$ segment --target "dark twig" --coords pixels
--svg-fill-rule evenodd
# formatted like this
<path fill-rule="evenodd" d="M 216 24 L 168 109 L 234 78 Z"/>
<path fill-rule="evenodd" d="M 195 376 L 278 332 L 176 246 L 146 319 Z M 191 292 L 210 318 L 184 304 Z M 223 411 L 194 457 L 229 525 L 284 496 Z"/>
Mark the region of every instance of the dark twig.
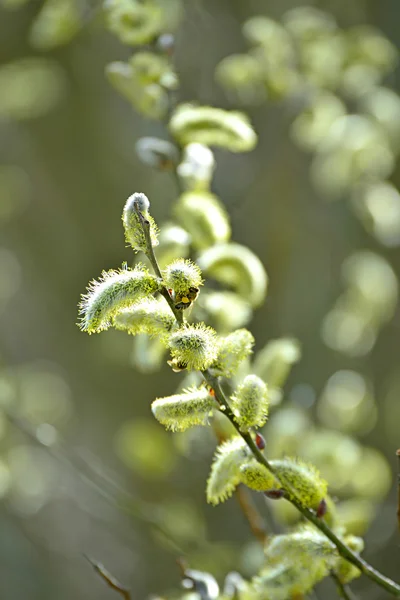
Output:
<path fill-rule="evenodd" d="M 93 567 L 96 572 L 106 583 L 109 587 L 116 591 L 126 600 L 131 600 L 131 596 L 130 591 L 119 582 L 113 575 L 108 572 L 102 564 L 94 560 L 85 554 L 84 556 Z"/>

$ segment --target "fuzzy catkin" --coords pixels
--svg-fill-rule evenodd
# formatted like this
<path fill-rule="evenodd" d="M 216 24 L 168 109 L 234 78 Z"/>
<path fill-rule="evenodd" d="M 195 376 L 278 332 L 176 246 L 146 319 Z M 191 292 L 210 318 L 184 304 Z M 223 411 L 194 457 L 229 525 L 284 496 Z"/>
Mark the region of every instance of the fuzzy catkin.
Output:
<path fill-rule="evenodd" d="M 215 399 L 209 393 L 205 387 L 199 388 L 192 388 L 183 391 L 183 393 L 167 397 L 156 399 L 152 404 L 152 412 L 156 419 L 168 429 L 174 431 L 184 431 L 189 428 L 196 425 L 206 425 L 209 414 L 216 405 Z"/>
<path fill-rule="evenodd" d="M 90 334 L 100 332 L 109 328 L 112 324 L 113 317 L 121 310 L 139 299 L 150 295 L 159 289 L 159 283 L 155 277 L 149 273 L 148 269 L 141 264 L 137 264 L 133 270 L 125 268 L 118 270 L 103 271 L 101 278 L 93 281 L 89 284 L 87 294 L 83 295 L 79 306 L 81 315 L 80 328 Z"/>
<path fill-rule="evenodd" d="M 242 383 L 238 386 L 231 398 L 231 405 L 237 423 L 239 424 L 241 431 L 246 432 L 252 427 L 261 427 L 266 423 L 268 415 L 269 400 L 267 387 L 263 380 L 256 375 L 251 374 L 246 376 Z"/>

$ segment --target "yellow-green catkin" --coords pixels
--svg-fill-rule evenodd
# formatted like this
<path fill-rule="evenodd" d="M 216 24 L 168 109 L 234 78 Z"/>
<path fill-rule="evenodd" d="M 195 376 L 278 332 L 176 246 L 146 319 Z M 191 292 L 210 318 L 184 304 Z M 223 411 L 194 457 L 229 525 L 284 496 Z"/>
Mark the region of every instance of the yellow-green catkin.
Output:
<path fill-rule="evenodd" d="M 236 389 L 234 393 L 231 397 L 231 405 L 236 421 L 239 425 L 241 431 L 246 432 L 252 427 L 261 427 L 266 423 L 268 415 L 269 400 L 267 387 L 263 380 L 256 375 L 252 374 L 246 376 L 242 383 Z"/>
<path fill-rule="evenodd" d="M 198 250 L 202 250 L 220 242 L 227 242 L 231 236 L 231 231 L 228 214 L 217 196 L 206 191 L 190 191 L 181 195 L 174 209 L 175 215 L 180 224 L 186 229 L 191 236 L 193 246 Z"/>
<path fill-rule="evenodd" d="M 199 288 L 203 283 L 200 269 L 194 262 L 189 259 L 177 259 L 165 267 L 163 271 L 163 277 L 166 288 L 171 290 L 176 294 L 180 296 L 189 293 L 190 288 Z"/>
<path fill-rule="evenodd" d="M 224 501 L 231 496 L 236 487 L 241 483 L 241 478 L 240 467 L 249 461 L 251 457 L 250 452 L 244 440 L 240 436 L 235 436 L 227 441 L 219 445 L 215 453 L 213 462 L 208 480 L 206 493 L 208 503 L 215 505 Z"/>
<path fill-rule="evenodd" d="M 114 328 L 127 331 L 130 335 L 136 335 L 141 333 L 145 333 L 151 336 L 159 335 L 163 336 L 169 332 L 175 324 L 175 318 L 164 298 L 154 299 L 156 298 L 146 298 L 120 311 L 114 318 Z"/>
<path fill-rule="evenodd" d="M 320 475 L 317 469 L 312 465 L 304 462 L 296 458 L 282 458 L 284 459 L 271 460 L 270 463 L 277 477 L 287 492 L 289 497 L 298 500 L 303 506 L 316 510 L 321 501 L 325 499 L 327 492 L 327 483 Z"/>
<path fill-rule="evenodd" d="M 232 377 L 238 370 L 240 363 L 251 355 L 255 341 L 253 336 L 247 329 L 241 328 L 243 329 L 238 329 L 227 336 L 219 338 L 219 345 L 218 356 L 213 368 L 215 374 L 219 376 Z"/>
<path fill-rule="evenodd" d="M 248 487 L 257 491 L 265 491 L 273 489 L 280 489 L 281 485 L 270 471 L 263 465 L 254 459 L 243 464 L 240 468 L 240 472 L 241 482 Z"/>
<path fill-rule="evenodd" d="M 144 229 L 139 216 L 139 212 L 143 217 L 143 219 L 149 223 L 150 238 L 152 246 L 156 246 L 158 243 L 157 234 L 158 236 L 158 228 L 149 212 L 150 203 L 146 195 L 142 193 L 133 193 L 128 199 L 125 204 L 122 217 L 125 233 L 126 242 L 136 251 L 140 251 L 147 252 L 147 245 Z"/>
<path fill-rule="evenodd" d="M 268 561 L 274 562 L 278 562 L 283 559 L 307 565 L 311 559 L 324 559 L 329 565 L 333 565 L 337 558 L 338 554 L 335 545 L 323 534 L 315 527 L 310 525 L 301 525 L 297 529 L 290 533 L 274 536 L 269 539 L 265 548 L 265 553 Z"/>
<path fill-rule="evenodd" d="M 216 405 L 215 399 L 204 386 L 199 388 L 192 388 L 185 390 L 180 394 L 156 399 L 151 406 L 153 414 L 158 421 L 168 429 L 174 431 L 184 431 L 189 428 L 196 425 L 206 425 L 210 413 Z"/>
<path fill-rule="evenodd" d="M 302 596 L 308 592 L 321 580 L 327 575 L 326 567 L 323 561 L 317 560 L 311 561 L 306 568 L 303 564 L 294 564 L 286 560 L 284 560 L 277 564 L 269 565 L 261 571 L 259 575 L 253 578 L 248 594 L 243 596 L 243 600 L 253 600 L 255 597 L 258 600 L 286 600 Z"/>
<path fill-rule="evenodd" d="M 107 329 L 112 325 L 113 317 L 120 311 L 140 299 L 151 295 L 159 289 L 159 281 L 141 264 L 137 264 L 134 269 L 123 268 L 118 270 L 103 271 L 101 278 L 93 281 L 89 284 L 87 294 L 83 295 L 79 306 L 81 317 L 79 325 L 82 330 L 90 334 L 100 332 Z"/>
<path fill-rule="evenodd" d="M 213 329 L 204 325 L 204 322 L 194 325 L 185 324 L 171 334 L 168 340 L 168 346 L 171 352 L 173 366 L 190 370 L 194 370 L 201 371 L 207 369 L 216 360 L 218 353 L 218 343 L 216 333 Z"/>
<path fill-rule="evenodd" d="M 209 106 L 197 106 L 189 104 L 181 104 L 173 114 L 170 121 L 170 130 L 175 139 L 182 145 L 196 142 L 208 146 L 219 146 L 234 152 L 243 152 L 252 150 L 257 142 L 257 136 L 247 116 L 243 113 L 225 110 Z"/>

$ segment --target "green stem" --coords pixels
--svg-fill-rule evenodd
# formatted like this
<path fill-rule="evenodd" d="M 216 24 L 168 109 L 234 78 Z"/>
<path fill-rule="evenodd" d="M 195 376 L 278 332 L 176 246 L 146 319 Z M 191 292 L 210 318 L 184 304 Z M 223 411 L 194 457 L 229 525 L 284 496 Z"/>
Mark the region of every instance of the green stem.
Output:
<path fill-rule="evenodd" d="M 312 522 L 336 547 L 341 556 L 360 569 L 361 572 L 396 597 L 400 597 L 400 585 L 380 573 L 354 552 L 334 533 L 322 519 L 318 518 L 312 510 L 302 505 L 296 497 L 296 490 L 289 489 L 288 499 L 308 521 Z M 250 434 L 241 432 L 220 384 L 220 379 L 212 374 L 209 370 L 204 370 L 202 374 L 206 382 L 215 392 L 215 396 L 220 406 L 224 407 L 223 412 L 230 420 L 253 454 L 257 461 L 270 470 L 279 480 L 279 476 L 266 458 L 258 448 Z M 161 278 L 161 273 L 154 253 L 150 236 L 150 224 L 141 213 L 137 211 L 144 231 L 147 247 L 147 255 L 157 276 Z M 166 295 L 162 292 L 178 322 L 182 324 L 183 320 L 182 312 L 176 310 L 168 291 L 164 288 Z M 287 486 L 282 486 L 283 490 Z"/>
<path fill-rule="evenodd" d="M 147 249 L 145 254 L 149 260 L 156 275 L 161 281 L 164 281 L 154 251 L 150 231 L 150 222 L 146 219 L 136 205 L 135 207 L 136 213 L 141 223 L 145 238 Z M 176 309 L 173 301 L 164 285 L 162 285 L 160 292 L 168 303 L 179 325 L 183 323 L 183 312 Z"/>
<path fill-rule="evenodd" d="M 376 570 L 357 554 L 352 551 L 329 527 L 322 519 L 318 518 L 312 510 L 303 506 L 293 493 L 291 489 L 287 499 L 296 507 L 307 520 L 311 522 L 330 539 L 336 547 L 340 555 L 354 565 L 359 568 L 362 573 L 396 597 L 400 597 L 400 585 L 399 585 Z M 203 371 L 202 374 L 207 383 L 214 389 L 216 398 L 219 404 L 224 407 L 223 413 L 227 416 L 246 443 L 257 460 L 266 467 L 279 479 L 278 475 L 267 459 L 258 448 L 250 434 L 241 432 L 227 401 L 218 378 L 214 376 L 208 371 Z"/>

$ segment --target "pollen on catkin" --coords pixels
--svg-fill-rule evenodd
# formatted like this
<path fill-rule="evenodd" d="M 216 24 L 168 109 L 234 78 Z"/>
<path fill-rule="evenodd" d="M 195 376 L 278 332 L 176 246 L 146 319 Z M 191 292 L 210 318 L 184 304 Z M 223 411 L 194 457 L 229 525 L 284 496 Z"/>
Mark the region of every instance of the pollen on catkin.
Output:
<path fill-rule="evenodd" d="M 142 193 L 133 193 L 127 200 L 124 207 L 122 217 L 125 233 L 126 242 L 136 251 L 141 251 L 146 252 L 147 248 L 146 239 L 142 224 L 139 217 L 138 212 L 142 214 L 144 219 L 149 223 L 149 229 L 152 246 L 158 245 L 158 228 L 149 212 L 150 203 L 146 195 Z"/>
<path fill-rule="evenodd" d="M 240 436 L 235 436 L 217 447 L 208 480 L 206 493 L 208 503 L 215 505 L 224 501 L 231 496 L 236 487 L 241 483 L 241 478 L 240 467 L 250 460 L 251 454 L 244 440 Z"/>
<path fill-rule="evenodd" d="M 287 457 L 282 459 L 271 460 L 270 463 L 277 477 L 287 492 L 288 496 L 297 500 L 304 506 L 316 510 L 319 504 L 327 495 L 327 483 L 320 475 L 318 471 L 313 465 L 304 462 L 297 458 L 291 458 Z"/>
<path fill-rule="evenodd" d="M 190 388 L 184 391 L 180 394 L 156 399 L 151 406 L 153 414 L 158 421 L 168 429 L 174 431 L 184 431 L 189 428 L 196 425 L 206 425 L 209 415 L 213 408 L 217 406 L 215 399 L 204 386 L 199 388 Z"/>
<path fill-rule="evenodd" d="M 207 369 L 216 359 L 218 352 L 218 345 L 216 333 L 212 328 L 208 327 L 202 323 L 194 325 L 185 324 L 171 334 L 168 340 L 168 346 L 175 363 L 189 370 L 194 370 L 201 371 Z"/>
<path fill-rule="evenodd" d="M 279 483 L 272 473 L 265 466 L 254 459 L 243 464 L 240 468 L 240 472 L 241 482 L 251 489 L 258 491 L 266 491 L 272 489 L 276 490 L 281 488 Z"/>
<path fill-rule="evenodd" d="M 167 265 L 163 272 L 163 278 L 167 289 L 171 289 L 176 294 L 181 295 L 189 292 L 189 288 L 199 288 L 203 283 L 200 268 L 193 262 L 189 259 L 178 259 Z"/>
<path fill-rule="evenodd" d="M 114 318 L 114 328 L 127 331 L 130 335 L 136 335 L 141 333 L 145 333 L 151 336 L 166 335 L 174 326 L 176 322 L 175 318 L 164 298 L 157 299 L 152 297 L 150 298 L 145 298 L 120 311 Z"/>
<path fill-rule="evenodd" d="M 79 327 L 88 333 L 97 333 L 107 329 L 112 325 L 112 319 L 118 312 L 141 298 L 151 295 L 159 289 L 159 282 L 148 270 L 143 264 L 137 264 L 133 270 L 125 268 L 117 270 L 103 271 L 101 278 L 90 283 L 87 289 L 87 294 L 83 295 L 79 305 L 81 317 Z"/>
<path fill-rule="evenodd" d="M 237 423 L 239 424 L 241 431 L 246 432 L 252 427 L 261 427 L 266 423 L 268 416 L 269 400 L 267 387 L 263 380 L 256 375 L 250 374 L 245 377 L 243 381 L 236 389 L 234 393 L 231 397 L 231 406 Z"/>
<path fill-rule="evenodd" d="M 218 356 L 216 362 L 213 366 L 213 370 L 217 376 L 231 377 L 236 374 L 240 364 L 251 355 L 255 340 L 253 336 L 247 329 L 242 328 L 235 331 L 224 337 L 219 337 L 219 345 Z"/>

